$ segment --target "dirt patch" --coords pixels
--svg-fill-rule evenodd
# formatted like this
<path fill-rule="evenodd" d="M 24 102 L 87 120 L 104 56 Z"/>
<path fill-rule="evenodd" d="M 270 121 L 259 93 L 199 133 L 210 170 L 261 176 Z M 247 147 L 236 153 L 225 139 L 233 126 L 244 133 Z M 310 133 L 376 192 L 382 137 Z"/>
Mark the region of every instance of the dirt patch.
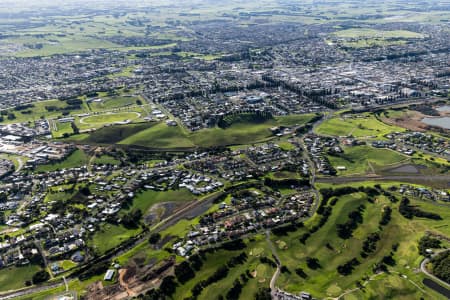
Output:
<path fill-rule="evenodd" d="M 120 269 L 119 272 L 119 284 L 124 288 L 127 293 L 129 297 L 135 297 L 136 295 L 136 293 L 132 290 L 130 288 L 128 282 L 132 282 L 132 279 L 135 277 L 135 270 L 131 270 L 130 268 L 130 273 L 134 273 L 134 274 L 128 274 L 129 269 Z"/>
<path fill-rule="evenodd" d="M 107 287 L 103 287 L 103 285 L 100 281 L 90 285 L 87 290 L 89 290 L 87 292 L 86 299 L 97 300 L 109 299 L 116 300 L 128 299 L 128 294 L 120 284 L 115 284 Z"/>
<path fill-rule="evenodd" d="M 172 257 L 157 263 L 148 264 L 142 268 L 135 266 L 120 269 L 119 272 L 118 283 L 114 284 L 110 286 L 104 287 L 101 281 L 92 284 L 88 287 L 87 292 L 86 299 L 101 300 L 107 299 L 116 300 L 129 299 L 147 291 L 150 289 L 157 288 L 161 282 L 161 278 L 174 273 L 173 272 L 173 266 L 176 258 Z"/>

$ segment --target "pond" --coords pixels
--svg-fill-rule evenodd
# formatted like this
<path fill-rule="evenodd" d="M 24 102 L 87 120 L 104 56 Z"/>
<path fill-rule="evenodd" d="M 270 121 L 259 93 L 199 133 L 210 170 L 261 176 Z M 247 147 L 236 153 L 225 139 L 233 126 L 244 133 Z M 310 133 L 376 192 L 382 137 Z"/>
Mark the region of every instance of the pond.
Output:
<path fill-rule="evenodd" d="M 439 117 L 437 118 L 426 118 L 422 119 L 422 122 L 429 125 L 441 127 L 446 129 L 450 129 L 450 117 Z"/>
<path fill-rule="evenodd" d="M 450 112 L 450 105 L 443 105 L 445 106 L 437 107 L 436 109 L 437 111 L 444 112 Z"/>

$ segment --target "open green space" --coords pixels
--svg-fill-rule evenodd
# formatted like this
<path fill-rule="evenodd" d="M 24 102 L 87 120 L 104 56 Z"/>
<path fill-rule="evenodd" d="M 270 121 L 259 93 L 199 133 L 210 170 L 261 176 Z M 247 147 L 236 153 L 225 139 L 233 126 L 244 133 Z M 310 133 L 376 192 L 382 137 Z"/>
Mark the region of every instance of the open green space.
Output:
<path fill-rule="evenodd" d="M 111 156 L 107 155 L 103 155 L 99 156 L 96 156 L 93 161 L 93 164 L 104 164 L 117 165 L 121 162 L 120 161 Z"/>
<path fill-rule="evenodd" d="M 41 269 L 39 266 L 33 265 L 23 266 L 17 267 L 13 266 L 0 269 L 0 284 L 2 291 L 13 290 L 25 287 L 25 282 L 30 281 L 35 273 Z"/>
<path fill-rule="evenodd" d="M 87 124 L 100 125 L 109 124 L 117 122 L 132 121 L 140 117 L 140 114 L 136 112 L 119 112 L 115 113 L 107 113 L 98 115 L 94 115 L 86 117 L 81 118 L 80 121 L 81 124 Z"/>
<path fill-rule="evenodd" d="M 168 126 L 164 123 L 159 123 L 145 130 L 139 132 L 119 142 L 119 144 L 134 145 L 144 146 L 156 148 L 187 148 L 194 147 L 194 144 L 190 141 L 186 135 L 179 126 Z"/>
<path fill-rule="evenodd" d="M 338 174 L 342 175 L 375 173 L 378 169 L 392 165 L 408 160 L 408 157 L 395 151 L 388 149 L 381 149 L 368 146 L 356 146 L 343 148 L 344 153 L 339 153 L 332 155 L 327 155 L 333 167 L 343 166 L 347 170 L 338 170 Z"/>
<path fill-rule="evenodd" d="M 112 109 L 126 106 L 137 105 L 136 101 L 140 98 L 133 96 L 124 95 L 122 96 L 100 97 L 96 100 L 90 102 L 89 105 L 91 109 L 91 110 L 96 111 L 108 109 Z"/>
<path fill-rule="evenodd" d="M 379 30 L 368 28 L 351 28 L 353 29 L 348 29 L 335 32 L 334 33 L 337 37 L 348 38 L 403 38 L 407 39 L 412 38 L 421 38 L 425 37 L 422 34 L 411 31 L 403 30 Z"/>
<path fill-rule="evenodd" d="M 20 57 L 48 56 L 56 54 L 79 52 L 92 49 L 109 48 L 118 48 L 117 44 L 96 38 L 83 36 L 79 36 L 76 40 L 71 37 L 59 37 L 55 35 L 50 37 L 50 39 L 42 39 L 42 38 L 30 40 L 30 37 L 24 37 L 6 40 L 6 42 L 22 45 L 31 43 L 38 44 L 42 44 L 42 48 L 25 48 L 21 51 L 16 52 L 14 55 Z"/>
<path fill-rule="evenodd" d="M 89 242 L 94 249 L 97 253 L 102 254 L 111 249 L 126 241 L 130 238 L 138 234 L 141 230 L 140 228 L 134 229 L 128 229 L 122 226 L 123 225 L 104 224 L 93 234 L 92 238 Z"/>
<path fill-rule="evenodd" d="M 136 124 L 118 125 L 106 127 L 100 129 L 89 134 L 81 135 L 77 135 L 70 137 L 70 140 L 79 140 L 76 138 L 81 137 L 81 139 L 78 139 L 90 143 L 100 143 L 98 144 L 106 143 L 104 144 L 113 143 L 117 143 L 135 134 L 151 127 L 155 125 L 155 123 L 138 123 Z"/>
<path fill-rule="evenodd" d="M 1 123 L 15 123 L 28 122 L 48 118 L 55 118 L 64 117 L 62 112 L 69 111 L 72 115 L 85 113 L 88 111 L 86 105 L 82 104 L 79 109 L 69 108 L 67 102 L 59 100 L 48 100 L 46 101 L 33 102 L 31 107 L 22 110 L 10 109 L 6 111 L 6 115 L 3 116 L 4 121 Z M 8 118 L 8 113 L 13 113 L 16 118 Z"/>
<path fill-rule="evenodd" d="M 111 142 L 108 138 L 104 138 L 104 136 L 112 136 L 115 143 L 127 145 L 136 145 L 148 147 L 165 149 L 170 148 L 181 148 L 204 147 L 249 144 L 270 140 L 275 138 L 270 130 L 271 127 L 278 126 L 294 126 L 304 124 L 313 118 L 314 114 L 308 114 L 304 115 L 294 115 L 274 118 L 261 123 L 235 123 L 225 129 L 218 128 L 218 127 L 200 130 L 195 132 L 189 133 L 179 126 L 168 126 L 163 122 L 153 125 L 145 129 L 137 125 L 124 125 L 119 127 L 114 126 L 107 129 L 105 128 L 91 134 L 85 141 L 94 143 Z M 119 141 L 114 136 L 125 137 Z M 293 147 L 287 143 L 282 144 L 287 147 Z M 117 133 L 118 127 L 121 130 Z"/>
<path fill-rule="evenodd" d="M 369 203 L 366 193 L 354 193 L 339 197 L 336 203 L 332 208 L 332 213 L 327 222 L 303 244 L 298 240 L 306 230 L 318 222 L 318 215 L 306 223 L 306 227 L 283 237 L 273 237 L 274 242 L 281 239 L 288 246 L 283 250 L 278 250 L 281 262 L 291 270 L 292 274 L 282 273 L 277 283 L 280 287 L 292 292 L 309 291 L 316 297 L 338 297 L 346 292 L 355 288 L 357 280 L 363 283 L 368 277 L 372 279 L 365 289 L 348 295 L 344 299 L 366 299 L 376 297 L 380 295 L 391 295 L 396 299 L 417 299 L 421 297 L 439 299 L 444 298 L 422 285 L 423 274 L 415 272 L 421 260 L 417 247 L 417 243 L 421 236 L 428 230 L 448 236 L 449 232 L 448 226 L 444 226 L 450 212 L 444 211 L 441 205 L 416 199 L 411 199 L 412 204 L 423 210 L 440 214 L 443 221 L 419 218 L 407 219 L 400 215 L 398 211 L 398 203 L 392 203 L 383 196 L 376 196 L 374 203 Z M 345 240 L 337 236 L 336 224 L 342 224 L 348 219 L 347 214 L 362 204 L 366 207 L 363 213 L 363 221 L 353 233 L 351 238 Z M 392 251 L 392 246 L 398 242 L 398 248 L 393 257 L 395 261 L 394 265 L 388 267 L 390 273 L 373 277 L 372 266 Z M 370 232 L 380 232 L 380 239 L 377 243 L 376 250 L 365 258 L 361 257 L 360 252 L 364 241 Z M 353 258 L 357 258 L 360 263 L 350 275 L 344 276 L 337 273 L 337 267 Z M 392 216 L 391 221 L 380 229 L 379 225 L 382 209 L 387 206 L 392 206 Z M 316 269 L 309 268 L 306 263 L 306 257 L 318 258 L 320 267 Z M 296 268 L 302 268 L 308 277 L 304 278 L 292 272 Z M 393 184 L 381 184 L 385 188 Z M 402 273 L 406 278 L 401 277 Z"/>
<path fill-rule="evenodd" d="M 70 134 L 69 135 L 74 133 L 72 125 L 73 124 L 69 122 L 67 123 L 61 123 L 56 120 L 49 120 L 50 124 L 51 124 L 51 128 L 53 128 L 52 126 L 53 124 L 56 126 L 57 130 L 52 130 L 52 137 L 55 138 L 59 138 L 63 137 L 68 134 Z"/>
<path fill-rule="evenodd" d="M 192 279 L 183 284 L 178 286 L 172 299 L 183 299 L 191 295 L 191 289 L 199 282 L 206 279 L 210 276 L 220 267 L 226 264 L 230 258 L 238 255 L 243 252 L 248 256 L 247 261 L 230 268 L 226 277 L 210 285 L 203 289 L 198 298 L 203 300 L 212 299 L 216 299 L 220 293 L 223 297 L 232 286 L 236 279 L 240 280 L 240 275 L 248 270 L 254 277 L 249 279 L 244 285 L 239 299 L 253 299 L 256 292 L 260 289 L 269 286 L 270 279 L 275 271 L 270 265 L 260 263 L 260 256 L 266 256 L 271 258 L 271 252 L 263 236 L 256 236 L 254 241 L 248 241 L 248 247 L 243 250 L 236 250 L 230 251 L 221 249 L 212 253 L 206 254 L 206 258 L 200 270 L 196 272 L 196 276 Z M 253 249 L 262 249 L 255 255 L 251 254 Z"/>
<path fill-rule="evenodd" d="M 134 209 L 139 209 L 145 214 L 151 206 L 158 203 L 167 202 L 186 202 L 190 201 L 195 200 L 195 196 L 186 189 L 182 188 L 184 189 L 175 190 L 161 191 L 147 190 L 139 192 L 133 200 L 132 204 L 126 211 L 130 211 Z"/>
<path fill-rule="evenodd" d="M 79 167 L 85 165 L 87 165 L 89 158 L 83 150 L 77 149 L 64 160 L 63 161 L 51 164 L 43 165 L 38 166 L 36 169 L 37 172 L 48 172 L 58 170 L 65 168 L 72 168 Z"/>
<path fill-rule="evenodd" d="M 367 114 L 362 114 L 358 115 L 352 115 L 338 116 L 325 121 L 315 130 L 319 134 L 329 136 L 350 136 L 358 138 L 378 138 L 383 139 L 383 136 L 391 132 L 402 132 L 406 130 L 399 127 L 388 125 L 376 119 L 375 116 Z"/>

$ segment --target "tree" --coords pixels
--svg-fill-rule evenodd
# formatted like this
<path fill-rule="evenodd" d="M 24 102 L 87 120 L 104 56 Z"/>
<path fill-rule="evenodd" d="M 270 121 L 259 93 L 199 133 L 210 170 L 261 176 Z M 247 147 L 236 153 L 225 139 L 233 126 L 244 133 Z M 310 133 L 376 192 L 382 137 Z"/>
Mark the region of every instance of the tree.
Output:
<path fill-rule="evenodd" d="M 139 226 L 140 220 L 142 216 L 142 211 L 139 209 L 135 209 L 130 212 L 131 213 L 125 214 L 122 218 L 122 224 L 127 228 L 138 228 Z"/>
<path fill-rule="evenodd" d="M 171 296 L 175 291 L 177 286 L 177 284 L 175 281 L 175 277 L 173 276 L 168 276 L 163 279 L 159 288 L 162 293 L 167 296 Z"/>
<path fill-rule="evenodd" d="M 428 236 L 423 236 L 419 241 L 418 245 L 419 253 L 420 254 L 424 256 L 428 256 L 427 249 L 432 249 L 441 248 L 441 241 L 435 238 Z"/>
<path fill-rule="evenodd" d="M 337 268 L 338 273 L 345 276 L 350 275 L 353 271 L 354 267 L 360 264 L 360 262 L 355 258 L 353 258 L 353 259 L 342 265 L 339 265 Z"/>
<path fill-rule="evenodd" d="M 183 261 L 183 262 L 176 266 L 175 269 L 175 275 L 180 283 L 184 283 L 195 276 L 195 274 L 189 263 L 187 261 Z"/>
<path fill-rule="evenodd" d="M 310 257 L 306 257 L 306 261 L 307 265 L 309 268 L 314 270 L 320 268 L 321 266 L 318 259 L 316 258 Z"/>
<path fill-rule="evenodd" d="M 71 126 L 73 130 L 74 134 L 79 134 L 79 129 L 75 123 L 76 122 L 73 122 L 72 121 Z"/>
<path fill-rule="evenodd" d="M 271 292 L 270 288 L 261 288 L 255 295 L 255 300 L 271 300 Z"/>
<path fill-rule="evenodd" d="M 383 210 L 382 217 L 379 223 L 381 225 L 386 225 L 390 222 L 391 218 L 391 215 L 392 211 L 391 207 L 387 206 L 383 208 Z"/>
<path fill-rule="evenodd" d="M 160 240 L 161 236 L 159 233 L 154 233 L 150 235 L 149 239 L 149 243 L 153 245 L 157 243 Z"/>
<path fill-rule="evenodd" d="M 296 274 L 302 278 L 304 278 L 304 279 L 308 277 L 308 276 L 304 271 L 302 268 L 296 268 L 295 271 Z"/>
<path fill-rule="evenodd" d="M 38 284 L 46 281 L 51 278 L 48 272 L 44 270 L 40 270 L 33 275 L 32 280 L 33 284 Z"/>
<path fill-rule="evenodd" d="M 438 277 L 447 282 L 450 282 L 450 253 L 449 251 L 438 254 L 436 257 L 432 258 L 431 262 L 433 266 L 433 273 Z"/>
<path fill-rule="evenodd" d="M 228 300 L 238 299 L 240 294 L 241 294 L 242 289 L 242 285 L 240 281 L 237 279 L 236 278 L 232 287 L 227 293 L 225 298 Z"/>

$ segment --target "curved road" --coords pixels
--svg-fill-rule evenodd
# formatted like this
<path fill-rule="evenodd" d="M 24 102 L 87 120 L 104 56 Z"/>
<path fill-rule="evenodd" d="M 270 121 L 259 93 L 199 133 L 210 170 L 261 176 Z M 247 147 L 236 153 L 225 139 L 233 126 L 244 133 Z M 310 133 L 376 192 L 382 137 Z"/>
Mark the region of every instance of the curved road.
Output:
<path fill-rule="evenodd" d="M 275 272 L 271 279 L 270 284 L 271 293 L 272 299 L 276 299 L 275 294 L 276 291 L 275 286 L 276 281 L 278 278 L 281 271 L 281 264 L 275 248 L 271 240 L 270 239 L 270 230 L 266 230 L 266 239 L 268 243 L 276 262 L 277 267 Z"/>
<path fill-rule="evenodd" d="M 426 275 L 436 281 L 440 284 L 449 289 L 450 289 L 450 284 L 440 279 L 431 273 L 426 269 L 426 267 L 427 263 L 431 260 L 428 258 L 426 258 L 421 262 L 420 267 L 421 271 Z M 441 253 L 445 252 L 450 251 L 450 249 L 447 249 L 440 251 L 433 255 L 433 257 Z"/>

